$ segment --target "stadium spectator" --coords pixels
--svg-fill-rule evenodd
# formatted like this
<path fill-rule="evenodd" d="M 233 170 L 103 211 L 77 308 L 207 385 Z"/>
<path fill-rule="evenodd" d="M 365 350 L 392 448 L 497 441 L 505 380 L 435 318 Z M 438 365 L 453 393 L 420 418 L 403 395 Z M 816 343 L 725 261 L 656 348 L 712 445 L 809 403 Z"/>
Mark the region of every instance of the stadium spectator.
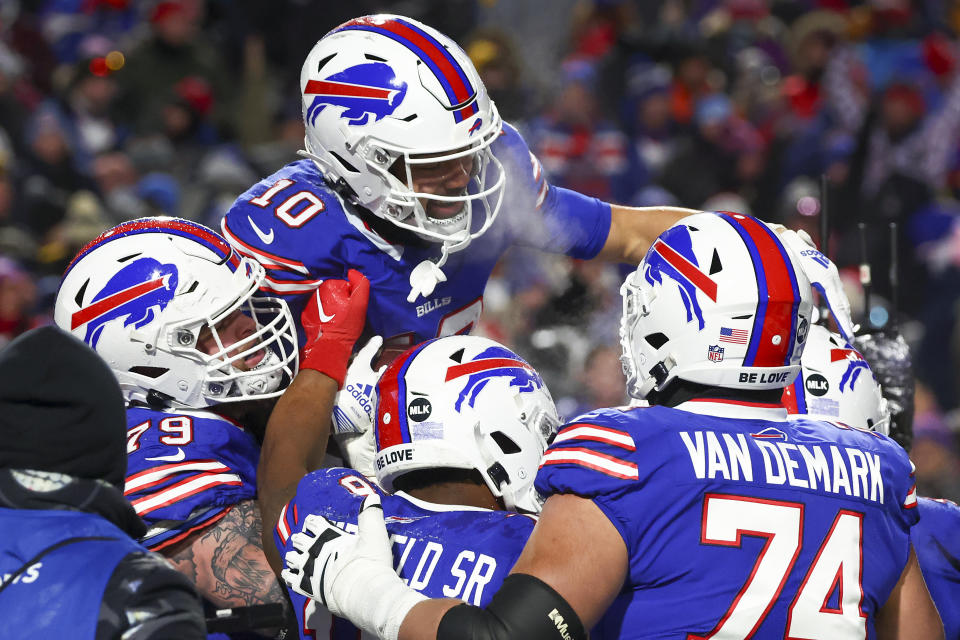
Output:
<path fill-rule="evenodd" d="M 40 318 L 33 314 L 36 303 L 36 288 L 28 273 L 13 260 L 5 257 L 0 257 L 0 348 L 27 330 L 35 328 L 41 324 Z"/>
<path fill-rule="evenodd" d="M 234 120 L 230 105 L 233 93 L 228 78 L 229 74 L 220 53 L 207 38 L 199 37 L 206 10 L 206 0 L 164 0 L 154 5 L 150 12 L 151 36 L 130 51 L 125 65 L 118 77 L 122 91 L 120 110 L 122 117 L 131 123 L 137 135 L 163 132 L 165 123 L 164 112 L 167 106 L 166 98 L 178 91 L 177 87 L 187 78 L 197 77 L 208 84 L 214 110 L 212 118 L 220 126 L 227 126 Z"/>
<path fill-rule="evenodd" d="M 613 122 L 604 118 L 600 109 L 594 64 L 588 60 L 572 58 L 562 64 L 562 84 L 544 115 L 530 123 L 529 134 L 531 150 L 537 155 L 555 185 L 567 188 L 602 199 L 620 202 L 627 200 L 632 193 L 632 183 L 628 183 L 627 139 Z"/>
<path fill-rule="evenodd" d="M 464 47 L 492 99 L 497 105 L 502 117 L 516 124 L 521 128 L 535 112 L 536 97 L 524 81 L 516 46 L 504 30 L 488 28 L 475 31 L 471 34 Z"/>
<path fill-rule="evenodd" d="M 700 207 L 712 196 L 732 189 L 735 183 L 736 156 L 728 144 L 729 133 L 734 121 L 731 101 L 725 94 L 716 93 L 704 97 L 697 101 L 693 116 L 694 128 L 689 134 L 680 138 L 672 158 L 663 168 L 658 183 L 676 197 L 683 206 Z"/>

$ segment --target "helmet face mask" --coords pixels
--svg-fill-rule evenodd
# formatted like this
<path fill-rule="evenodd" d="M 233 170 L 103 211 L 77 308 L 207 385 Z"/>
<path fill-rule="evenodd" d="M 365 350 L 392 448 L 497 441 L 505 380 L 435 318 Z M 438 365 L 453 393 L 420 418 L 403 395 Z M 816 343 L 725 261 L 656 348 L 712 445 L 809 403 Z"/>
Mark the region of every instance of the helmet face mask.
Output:
<path fill-rule="evenodd" d="M 532 485 L 543 454 L 555 434 L 560 422 L 550 394 L 539 375 L 515 353 L 488 339 L 472 336 L 451 336 L 430 341 L 412 348 L 392 363 L 378 383 L 375 468 L 378 481 L 387 491 L 393 491 L 394 479 L 413 471 L 445 468 L 476 470 L 495 498 L 499 498 L 508 510 L 538 513 L 543 503 Z"/>
<path fill-rule="evenodd" d="M 252 298 L 265 276 L 261 265 L 236 255 L 219 235 L 198 224 L 173 218 L 146 218 L 125 223 L 107 231 L 82 250 L 68 268 L 58 293 L 55 311 L 56 323 L 93 347 L 112 367 L 128 401 L 169 404 L 180 407 L 201 408 L 214 404 L 277 397 L 288 385 L 297 371 L 297 347 L 295 327 L 287 304 L 278 298 Z"/>
<path fill-rule="evenodd" d="M 496 139 L 492 132 L 488 140 L 478 141 L 475 147 L 436 154 L 420 154 L 400 153 L 395 167 L 403 165 L 400 172 L 403 176 L 387 199 L 387 217 L 394 224 L 430 240 L 449 243 L 451 253 L 460 249 L 460 245 L 482 235 L 494 220 L 500 208 L 505 177 L 502 164 L 489 150 L 489 143 Z M 426 191 L 424 187 L 433 183 L 440 189 L 447 180 L 446 175 L 433 179 L 422 177 L 423 169 L 434 165 L 454 165 L 454 171 L 465 172 L 468 180 L 461 194 L 446 195 Z M 460 211 L 449 217 L 430 216 L 430 209 L 433 202 L 445 205 L 460 203 Z M 474 207 L 479 207 L 485 223 L 479 230 L 473 230 Z M 499 175 L 494 183 L 485 187 L 489 175 Z M 463 170 L 462 165 L 466 159 L 470 162 L 469 170 Z"/>
<path fill-rule="evenodd" d="M 286 372 L 284 360 L 280 354 L 287 348 L 279 340 L 271 337 L 280 335 L 293 323 L 285 315 L 285 306 L 277 304 L 278 300 L 242 297 L 212 317 L 205 319 L 199 336 L 208 335 L 213 348 L 202 350 L 200 337 L 196 342 L 194 349 L 170 349 L 184 358 L 197 358 L 198 353 L 206 369 L 206 395 L 221 402 L 232 402 L 247 399 L 251 396 L 270 397 L 281 391 Z M 239 314 L 246 318 L 251 333 L 238 339 L 228 340 L 221 337 L 221 325 L 239 322 L 234 318 Z M 255 361 L 252 365 L 247 365 L 248 358 Z"/>
<path fill-rule="evenodd" d="M 890 415 L 888 404 L 872 371 L 864 357 L 840 336 L 817 324 L 811 329 L 808 343 L 801 360 L 802 370 L 796 381 L 784 390 L 784 404 L 791 415 L 806 415 L 812 418 L 838 422 L 857 429 L 875 431 L 888 436 L 890 431 Z"/>
<path fill-rule="evenodd" d="M 623 307 L 620 327 L 621 357 L 629 394 L 638 400 L 665 389 L 675 378 L 703 385 L 750 390 L 781 388 L 791 383 L 799 370 L 799 361 L 812 313 L 811 285 L 775 234 L 762 223 L 742 214 L 705 213 L 687 217 L 659 236 L 635 272 L 629 274 L 621 288 Z"/>
<path fill-rule="evenodd" d="M 489 148 L 499 135 L 503 122 L 469 59 L 458 45 L 442 34 L 414 20 L 390 15 L 375 15 L 352 20 L 331 31 L 312 48 L 300 74 L 306 132 L 304 155 L 314 160 L 327 181 L 347 199 L 382 218 L 429 241 L 442 243 L 447 253 L 462 249 L 488 229 L 500 210 L 505 182 L 504 168 Z M 416 178 L 417 167 L 445 163 L 472 156 L 470 178 L 458 193 L 431 193 Z M 462 210 L 451 218 L 429 216 L 430 203 L 462 203 Z"/>

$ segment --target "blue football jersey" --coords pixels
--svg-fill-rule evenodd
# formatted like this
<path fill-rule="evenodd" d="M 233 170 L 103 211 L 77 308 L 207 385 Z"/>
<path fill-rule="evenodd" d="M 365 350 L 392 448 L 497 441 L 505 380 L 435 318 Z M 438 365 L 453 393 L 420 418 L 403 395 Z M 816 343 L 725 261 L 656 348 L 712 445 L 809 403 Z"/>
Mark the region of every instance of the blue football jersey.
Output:
<path fill-rule="evenodd" d="M 406 347 L 437 336 L 467 333 L 476 325 L 482 306 L 484 288 L 497 260 L 510 245 L 526 245 L 583 259 L 595 257 L 605 243 L 610 227 L 610 206 L 599 200 L 547 184 L 539 163 L 515 129 L 505 124 L 500 138 L 490 147 L 506 171 L 506 186 L 499 215 L 488 230 L 463 251 L 451 254 L 443 270 L 448 280 L 439 284 L 429 298 L 407 302 L 410 272 L 423 260 L 440 256 L 440 245 L 408 246 L 392 244 L 368 227 L 351 204 L 345 202 L 326 185 L 312 159 L 294 162 L 256 184 L 238 198 L 222 220 L 222 232 L 237 251 L 262 263 L 268 275 L 262 292 L 287 298 L 295 318 L 299 317 L 308 295 L 325 278 L 345 278 L 349 268 L 359 269 L 372 283 L 366 319 L 368 333 L 382 335 L 389 346 Z M 482 216 L 474 216 L 474 232 L 480 228 Z"/>
<path fill-rule="evenodd" d="M 543 494 L 572 493 L 591 499 L 619 531 L 629 553 L 629 569 L 622 591 L 593 632 L 595 637 L 695 640 L 709 638 L 875 638 L 873 619 L 899 578 L 908 558 L 910 528 L 917 520 L 912 468 L 905 452 L 888 437 L 810 420 L 787 421 L 784 408 L 691 400 L 677 408 L 656 407 L 621 410 L 607 409 L 588 413 L 562 428 L 545 455 L 535 485 Z"/>
<path fill-rule="evenodd" d="M 205 411 L 162 411 L 141 407 L 127 409 L 127 441 L 128 461 L 125 494 L 149 529 L 141 542 L 151 550 L 158 550 L 175 543 L 212 524 L 227 514 L 233 505 L 256 497 L 256 469 L 259 458 L 259 448 L 254 437 L 238 425 L 214 413 Z"/>
<path fill-rule="evenodd" d="M 911 538 L 926 585 L 940 613 L 947 640 L 960 640 L 960 506 L 951 501 L 920 497 L 918 501 L 920 520 L 911 531 Z"/>
<path fill-rule="evenodd" d="M 430 597 L 458 598 L 475 605 L 486 606 L 518 558 L 535 524 L 534 517 L 503 511 L 494 511 L 472 507 L 439 505 L 418 500 L 402 492 L 389 496 L 356 471 L 343 468 L 330 468 L 311 472 L 299 483 L 295 497 L 282 509 L 273 537 L 282 558 L 292 548 L 291 534 L 300 530 L 306 515 L 320 514 L 352 534 L 357 530 L 356 518 L 364 497 L 376 491 L 381 496 L 386 524 L 393 546 L 394 562 L 398 573 L 409 586 Z M 358 638 L 358 632 L 349 622 L 332 616 L 321 606 L 288 588 L 304 638 Z"/>

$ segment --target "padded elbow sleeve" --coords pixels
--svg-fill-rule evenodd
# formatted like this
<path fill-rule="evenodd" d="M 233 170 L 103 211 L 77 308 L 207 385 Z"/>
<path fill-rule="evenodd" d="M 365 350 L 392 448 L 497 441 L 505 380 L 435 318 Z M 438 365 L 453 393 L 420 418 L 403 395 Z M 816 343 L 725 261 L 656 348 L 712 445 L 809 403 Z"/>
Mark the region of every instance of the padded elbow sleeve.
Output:
<path fill-rule="evenodd" d="M 526 574 L 510 574 L 487 607 L 483 608 L 465 604 L 451 608 L 442 618 L 438 629 L 437 640 L 505 640 L 512 639 L 547 640 L 586 640 L 587 635 L 579 618 L 570 605 L 551 587 L 537 578 Z"/>

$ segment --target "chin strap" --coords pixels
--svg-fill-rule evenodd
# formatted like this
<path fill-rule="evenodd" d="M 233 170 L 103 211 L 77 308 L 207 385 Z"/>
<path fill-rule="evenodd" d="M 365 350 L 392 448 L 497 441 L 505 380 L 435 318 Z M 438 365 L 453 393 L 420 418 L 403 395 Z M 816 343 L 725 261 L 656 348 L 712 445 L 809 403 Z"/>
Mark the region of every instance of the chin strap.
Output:
<path fill-rule="evenodd" d="M 448 279 L 441 269 L 447 260 L 450 252 L 447 243 L 443 243 L 440 258 L 436 263 L 428 259 L 421 262 L 412 270 L 409 279 L 411 290 L 407 297 L 407 301 L 412 303 L 420 296 L 427 297 L 433 292 L 438 284 Z"/>
<path fill-rule="evenodd" d="M 432 294 L 438 284 L 448 279 L 441 269 L 451 252 L 448 243 L 444 242 L 442 246 L 440 259 L 436 263 L 428 259 L 421 262 L 412 270 L 409 279 L 411 290 L 407 297 L 407 302 L 413 303 L 421 296 L 425 298 Z M 322 168 L 326 165 L 319 157 L 307 150 L 298 150 L 298 155 L 312 160 Z M 341 193 L 344 198 L 348 194 Z M 335 189 L 340 185 L 334 185 Z"/>

